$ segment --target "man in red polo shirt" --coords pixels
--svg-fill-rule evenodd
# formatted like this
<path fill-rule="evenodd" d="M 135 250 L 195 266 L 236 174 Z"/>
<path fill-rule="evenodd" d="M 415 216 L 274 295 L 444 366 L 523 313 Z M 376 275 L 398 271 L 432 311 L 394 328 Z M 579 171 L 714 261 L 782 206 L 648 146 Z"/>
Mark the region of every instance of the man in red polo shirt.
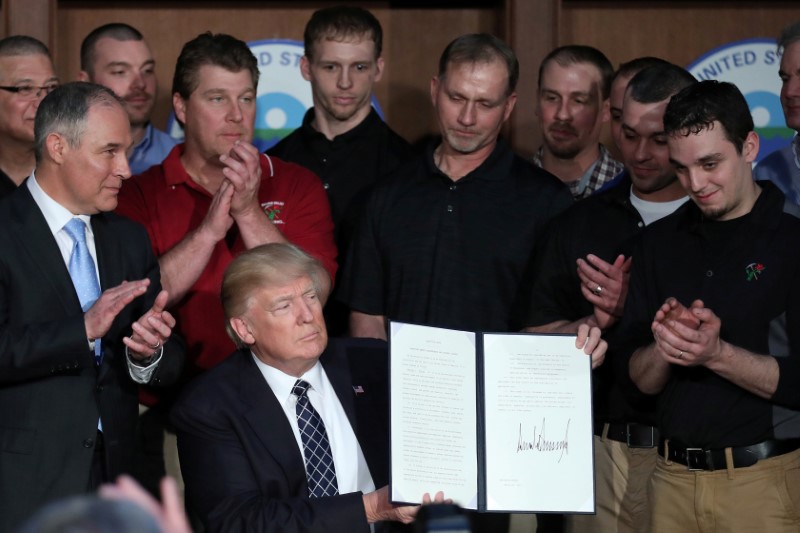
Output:
<path fill-rule="evenodd" d="M 205 33 L 185 45 L 177 61 L 173 83 L 173 104 L 176 117 L 184 125 L 186 140 L 172 150 L 163 163 L 126 182 L 119 196 L 118 212 L 143 224 L 147 229 L 162 271 L 162 284 L 171 296 L 169 305 L 181 325 L 180 331 L 187 343 L 187 379 L 215 365 L 232 352 L 234 347 L 225 332 L 220 295 L 221 278 L 227 265 L 242 251 L 261 244 L 290 241 L 321 261 L 333 279 L 336 269 L 336 249 L 333 239 L 333 227 L 328 200 L 319 179 L 302 167 L 260 154 L 250 142 L 253 135 L 259 74 L 257 61 L 245 43 L 228 35 Z M 157 399 L 143 390 L 142 403 L 155 404 Z"/>

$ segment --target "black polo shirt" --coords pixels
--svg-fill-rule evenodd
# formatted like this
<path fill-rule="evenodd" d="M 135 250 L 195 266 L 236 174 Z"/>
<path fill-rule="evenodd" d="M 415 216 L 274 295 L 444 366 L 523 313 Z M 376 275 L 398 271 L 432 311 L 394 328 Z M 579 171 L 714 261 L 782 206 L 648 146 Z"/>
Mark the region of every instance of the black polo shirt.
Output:
<path fill-rule="evenodd" d="M 15 182 L 3 171 L 0 168 L 0 198 L 5 196 L 16 190 L 17 186 Z"/>
<path fill-rule="evenodd" d="M 591 253 L 610 263 L 621 253 L 625 253 L 625 243 L 642 232 L 645 225 L 639 213 L 630 202 L 631 183 L 626 171 L 615 185 L 576 203 L 554 220 L 545 245 L 534 264 L 532 280 L 525 283 L 532 287 L 523 301 L 521 323 L 526 326 L 541 326 L 560 320 L 574 321 L 592 314 L 594 309 L 581 292 L 581 281 L 577 273 L 576 260 Z M 604 364 L 596 369 L 593 376 L 594 402 L 593 414 L 596 420 L 604 422 L 634 422 L 655 425 L 653 398 L 639 394 L 628 378 L 626 365 L 614 365 L 613 334 L 614 327 L 602 335 L 609 341 L 610 347 Z"/>
<path fill-rule="evenodd" d="M 368 115 L 360 124 L 330 141 L 312 126 L 315 111 L 312 107 L 306 113 L 301 126 L 268 151 L 271 155 L 299 164 L 312 171 L 321 179 L 328 196 L 334 225 L 334 236 L 339 254 L 340 267 L 334 291 L 338 290 L 344 267 L 343 263 L 370 188 L 377 182 L 385 178 L 409 159 L 411 152 L 410 145 L 386 125 L 373 108 Z M 325 308 L 326 322 L 330 336 L 341 336 L 347 332 L 349 309 L 338 302 L 334 292 Z"/>
<path fill-rule="evenodd" d="M 521 280 L 536 246 L 543 240 L 548 221 L 573 203 L 568 190 L 558 179 L 514 154 L 508 144 L 501 139 L 490 156 L 474 171 L 454 182 L 435 166 L 433 158 L 434 144 L 399 170 L 393 178 L 373 191 L 348 256 L 340 290 L 340 298 L 352 309 L 369 314 L 386 316 L 390 319 L 470 330 L 508 331 L 515 328 L 511 321 L 511 307 L 518 294 Z"/>
<path fill-rule="evenodd" d="M 408 143 L 387 126 L 374 109 L 361 123 L 349 131 L 329 140 L 311 125 L 314 118 L 314 108 L 307 111 L 301 126 L 268 151 L 269 155 L 274 155 L 286 161 L 297 163 L 314 172 L 322 181 L 329 198 L 335 229 L 335 239 L 342 257 L 350 240 L 368 188 L 380 179 L 389 175 L 410 157 L 411 149 Z"/>
<path fill-rule="evenodd" d="M 648 226 L 634 250 L 634 267 L 624 314 L 619 333 L 624 345 L 623 353 L 629 358 L 635 349 L 653 342 L 651 324 L 657 308 L 671 295 L 687 306 L 695 299 L 701 299 L 721 320 L 721 339 L 758 354 L 771 354 L 780 367 L 779 385 L 771 400 L 762 399 L 703 367 L 682 367 L 673 364 L 670 379 L 658 399 L 658 421 L 663 436 L 692 447 L 715 448 L 749 445 L 775 438 L 800 438 L 800 275 L 800 208 L 786 201 L 783 194 L 770 182 L 758 182 L 763 191 L 749 214 L 730 221 L 711 221 L 705 218 L 693 202 L 688 202 L 672 215 Z"/>

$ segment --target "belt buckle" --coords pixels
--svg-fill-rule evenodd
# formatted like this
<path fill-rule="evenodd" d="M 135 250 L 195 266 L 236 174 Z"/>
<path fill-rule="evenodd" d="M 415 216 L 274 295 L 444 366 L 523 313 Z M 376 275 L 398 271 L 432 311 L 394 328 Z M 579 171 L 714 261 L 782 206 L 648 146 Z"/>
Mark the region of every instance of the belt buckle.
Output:
<path fill-rule="evenodd" d="M 706 450 L 700 448 L 685 448 L 686 456 L 686 464 L 689 471 L 703 471 L 707 468 L 701 465 L 701 461 L 707 464 Z"/>
<path fill-rule="evenodd" d="M 626 443 L 629 448 L 652 448 L 656 446 L 655 428 L 652 426 L 649 427 L 650 433 L 650 439 L 649 444 L 631 444 L 631 427 L 638 425 L 636 424 L 626 423 Z"/>

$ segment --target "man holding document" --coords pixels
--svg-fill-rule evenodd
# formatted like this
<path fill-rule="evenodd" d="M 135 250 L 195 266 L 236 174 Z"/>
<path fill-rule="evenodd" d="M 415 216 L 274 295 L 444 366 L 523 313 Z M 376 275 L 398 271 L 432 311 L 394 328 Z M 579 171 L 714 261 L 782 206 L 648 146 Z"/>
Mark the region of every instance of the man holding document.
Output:
<path fill-rule="evenodd" d="M 339 296 L 351 309 L 350 326 L 352 336 L 386 338 L 389 320 L 462 330 L 507 332 L 520 328 L 512 322 L 512 308 L 520 293 L 522 279 L 552 217 L 573 203 L 570 193 L 561 181 L 513 153 L 509 144 L 499 137 L 501 129 L 515 107 L 519 65 L 515 53 L 506 43 L 489 34 L 470 34 L 459 37 L 447 45 L 440 58 L 438 74 L 431 80 L 431 97 L 442 138 L 429 146 L 424 154 L 412 159 L 372 192 L 346 259 Z M 598 328 L 582 327 L 576 343 L 599 364 L 606 349 Z M 508 515 L 475 515 L 472 529 L 477 532 L 500 533 L 508 529 Z M 459 367 L 466 372 L 458 378 L 458 389 L 475 396 L 476 365 Z M 462 476 L 472 486 L 477 485 L 477 459 L 472 452 L 461 449 L 457 452 L 473 469 Z M 470 360 L 469 341 L 456 331 L 465 348 L 456 355 L 439 354 L 458 367 Z M 445 413 L 448 408 L 441 405 L 445 391 L 420 390 L 408 400 L 429 397 Z M 428 459 L 437 453 L 454 454 L 438 445 L 422 451 Z M 456 503 L 478 509 L 478 502 L 467 496 L 456 498 Z M 419 498 L 412 489 L 397 498 Z M 468 435 L 474 442 L 476 429 L 473 423 Z M 470 420 L 463 419 L 463 428 L 470 427 Z M 393 372 L 393 391 L 398 374 Z M 513 438 L 519 440 L 519 425 Z M 582 357 L 588 371 L 589 359 Z M 415 465 L 409 455 L 407 465 Z M 568 339 L 575 346 L 575 335 Z M 542 430 L 538 420 L 536 433 Z M 414 328 L 404 328 L 407 335 Z"/>
<path fill-rule="evenodd" d="M 209 532 L 370 532 L 370 524 L 381 521 L 411 523 L 418 507 L 390 505 L 386 485 L 389 446 L 386 414 L 388 407 L 386 343 L 362 339 L 328 339 L 321 311 L 332 284 L 322 264 L 291 244 L 275 243 L 252 248 L 235 259 L 226 271 L 221 288 L 228 335 L 241 349 L 192 383 L 172 411 L 188 503 L 197 512 Z M 374 531 L 395 531 L 399 524 L 385 523 Z"/>

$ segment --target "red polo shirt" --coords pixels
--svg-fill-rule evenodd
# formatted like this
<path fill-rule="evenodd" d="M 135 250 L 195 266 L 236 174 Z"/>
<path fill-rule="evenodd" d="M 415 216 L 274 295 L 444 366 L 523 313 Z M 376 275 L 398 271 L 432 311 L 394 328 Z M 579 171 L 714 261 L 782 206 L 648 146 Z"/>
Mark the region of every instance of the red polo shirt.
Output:
<path fill-rule="evenodd" d="M 185 146 L 181 144 L 173 149 L 161 165 L 153 166 L 146 172 L 124 182 L 119 197 L 117 212 L 146 226 L 156 256 L 162 256 L 202 223 L 212 201 L 212 195 L 193 181 L 180 161 Z M 320 260 L 333 279 L 337 269 L 333 227 L 328 200 L 320 181 L 314 174 L 300 166 L 263 155 L 261 159 L 262 179 L 259 195 L 261 206 L 286 238 Z M 230 262 L 246 248 L 235 223 L 225 238 L 218 242 L 203 273 L 182 300 L 171 310 L 177 321 L 176 328 L 186 341 L 188 354 L 186 374 L 190 376 L 212 367 L 228 356 L 235 347 L 225 332 L 224 317 L 220 301 L 220 290 L 223 273 Z"/>

